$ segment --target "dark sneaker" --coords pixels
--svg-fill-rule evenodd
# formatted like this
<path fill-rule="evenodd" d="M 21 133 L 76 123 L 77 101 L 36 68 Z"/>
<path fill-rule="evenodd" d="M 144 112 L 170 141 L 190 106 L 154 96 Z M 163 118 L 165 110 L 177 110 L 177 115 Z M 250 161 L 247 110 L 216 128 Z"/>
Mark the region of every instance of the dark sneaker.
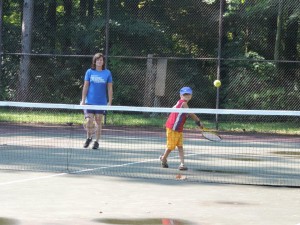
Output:
<path fill-rule="evenodd" d="M 168 168 L 168 166 L 167 161 L 163 161 L 162 157 L 163 159 L 163 155 L 162 154 L 159 158 L 161 162 L 161 167 L 164 168 Z"/>
<path fill-rule="evenodd" d="M 183 164 L 179 164 L 181 165 L 177 168 L 180 170 L 188 170 L 188 168 Z"/>
<path fill-rule="evenodd" d="M 82 147 L 87 148 L 89 146 L 92 141 L 92 138 L 87 138 L 85 144 L 84 142 L 84 146 Z"/>
<path fill-rule="evenodd" d="M 93 146 L 92 149 L 98 149 L 99 147 L 99 143 L 96 141 L 95 141 Z"/>

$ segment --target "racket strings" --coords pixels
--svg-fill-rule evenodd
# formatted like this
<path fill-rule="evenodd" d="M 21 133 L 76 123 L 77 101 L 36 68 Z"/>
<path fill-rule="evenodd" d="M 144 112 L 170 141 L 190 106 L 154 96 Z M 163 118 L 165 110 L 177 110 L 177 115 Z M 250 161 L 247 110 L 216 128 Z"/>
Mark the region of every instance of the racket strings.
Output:
<path fill-rule="evenodd" d="M 206 131 L 202 132 L 202 135 L 207 139 L 213 141 L 221 141 L 221 137 L 214 133 L 210 132 L 204 132 Z"/>

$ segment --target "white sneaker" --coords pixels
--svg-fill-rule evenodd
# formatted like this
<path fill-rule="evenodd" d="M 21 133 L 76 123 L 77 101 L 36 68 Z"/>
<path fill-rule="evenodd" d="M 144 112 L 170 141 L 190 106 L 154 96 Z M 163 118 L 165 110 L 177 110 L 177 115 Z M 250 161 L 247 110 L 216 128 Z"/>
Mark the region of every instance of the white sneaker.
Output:
<path fill-rule="evenodd" d="M 185 165 L 181 163 L 179 167 L 177 168 L 180 170 L 188 170 L 188 169 Z"/>

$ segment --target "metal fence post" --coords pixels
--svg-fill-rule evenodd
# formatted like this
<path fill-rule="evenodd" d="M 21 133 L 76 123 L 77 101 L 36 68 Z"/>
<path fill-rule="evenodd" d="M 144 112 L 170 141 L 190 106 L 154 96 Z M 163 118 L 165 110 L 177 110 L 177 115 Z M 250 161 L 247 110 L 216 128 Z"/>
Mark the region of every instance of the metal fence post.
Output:
<path fill-rule="evenodd" d="M 217 79 L 220 80 L 221 61 L 222 47 L 223 28 L 223 1 L 225 0 L 220 0 L 219 18 L 219 34 L 218 47 L 218 51 L 217 68 Z M 220 108 L 219 107 L 219 87 L 217 87 L 216 100 L 216 109 Z M 219 127 L 218 120 L 218 114 L 216 114 L 215 123 L 216 121 L 216 129 L 217 131 Z"/>

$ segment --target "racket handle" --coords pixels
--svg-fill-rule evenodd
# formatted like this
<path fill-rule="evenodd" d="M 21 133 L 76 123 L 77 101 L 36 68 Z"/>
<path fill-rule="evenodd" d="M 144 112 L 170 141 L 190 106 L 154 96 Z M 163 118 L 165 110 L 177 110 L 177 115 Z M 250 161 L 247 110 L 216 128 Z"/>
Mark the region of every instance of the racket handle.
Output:
<path fill-rule="evenodd" d="M 203 129 L 203 126 L 201 122 L 200 123 L 200 119 L 199 121 L 195 121 L 195 123 L 199 128 Z"/>

